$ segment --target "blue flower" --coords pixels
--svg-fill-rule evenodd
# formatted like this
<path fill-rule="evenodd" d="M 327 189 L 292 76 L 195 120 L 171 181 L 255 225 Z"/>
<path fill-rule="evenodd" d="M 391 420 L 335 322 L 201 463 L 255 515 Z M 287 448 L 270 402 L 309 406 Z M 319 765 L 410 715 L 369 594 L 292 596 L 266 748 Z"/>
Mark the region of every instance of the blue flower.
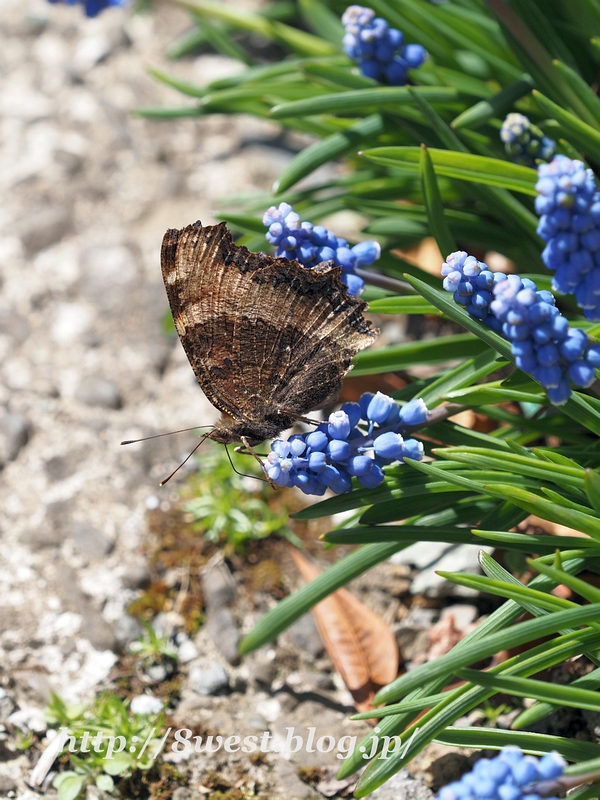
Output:
<path fill-rule="evenodd" d="M 563 155 L 556 155 L 550 164 L 543 164 L 538 168 L 537 197 L 535 203 L 537 213 L 540 217 L 537 232 L 547 244 L 542 253 L 542 258 L 547 267 L 554 272 L 553 290 L 563 293 L 572 293 L 588 320 L 600 321 L 600 196 L 591 170 L 586 168 L 583 162 L 571 159 Z"/>
<path fill-rule="evenodd" d="M 372 9 L 353 4 L 346 9 L 342 17 L 342 23 L 345 28 L 343 43 L 344 50 L 350 59 L 357 61 L 361 74 L 374 80 L 394 86 L 401 86 L 407 84 L 407 74 L 409 69 L 421 66 L 427 54 L 424 48 L 418 44 L 404 45 L 404 37 L 400 31 L 390 27 L 386 20 L 377 17 Z"/>
<path fill-rule="evenodd" d="M 327 487 L 337 494 L 351 491 L 353 476 L 366 488 L 374 488 L 384 480 L 383 465 L 408 458 L 421 460 L 424 453 L 422 443 L 414 439 L 404 439 L 400 432 L 406 427 L 422 424 L 426 421 L 428 410 L 421 399 L 412 400 L 401 409 L 392 398 L 379 392 L 377 394 L 365 393 L 358 403 L 345 403 L 340 410 L 330 414 L 328 421 L 319 425 L 317 429 L 306 434 L 292 436 L 287 441 L 280 439 L 273 441 L 264 467 L 267 477 L 278 486 L 297 486 L 306 494 L 322 495 Z M 365 422 L 366 432 L 357 426 L 361 419 Z"/>
<path fill-rule="evenodd" d="M 571 383 L 578 387 L 588 387 L 595 379 L 595 371 L 600 365 L 600 345 L 591 345 L 588 337 L 583 330 L 570 327 L 566 318 L 561 315 L 551 292 L 538 290 L 536 284 L 529 279 L 497 272 L 492 274 L 485 264 L 460 250 L 449 256 L 442 267 L 443 285 L 446 290 L 453 292 L 455 301 L 465 307 L 468 312 L 511 342 L 511 351 L 517 367 L 531 375 L 547 390 L 548 397 L 553 404 L 560 405 L 568 400 L 571 394 Z M 492 289 L 485 295 L 477 288 L 484 280 Z M 477 296 L 483 300 L 481 306 L 474 303 Z"/>
<path fill-rule="evenodd" d="M 500 139 L 504 142 L 506 151 L 515 163 L 535 168 L 537 160 L 547 162 L 552 159 L 557 144 L 551 139 L 543 134 L 541 130 L 531 123 L 525 115 L 518 113 L 509 113 L 503 122 L 500 132 Z"/>
<path fill-rule="evenodd" d="M 89 17 L 96 17 L 100 12 L 109 7 L 123 7 L 128 5 L 129 0 L 82 0 L 86 16 Z M 70 5 L 75 5 L 77 0 L 62 0 L 64 2 Z M 61 0 L 48 0 L 52 3 L 60 2 Z"/>
<path fill-rule="evenodd" d="M 486 797 L 495 800 L 541 800 L 540 795 L 535 792 L 537 782 L 556 779 L 563 774 L 566 763 L 558 753 L 552 752 L 545 755 L 540 759 L 525 755 L 516 745 L 503 748 L 496 758 L 478 760 L 473 769 L 459 780 L 451 783 L 441 789 L 438 794 L 436 800 L 479 800 Z M 559 800 L 554 797 L 546 800 Z"/>
<path fill-rule="evenodd" d="M 374 241 L 361 242 L 351 248 L 346 241 L 324 227 L 301 221 L 299 216 L 288 203 L 282 203 L 277 207 L 272 205 L 263 216 L 263 222 L 269 229 L 265 235 L 267 240 L 276 247 L 275 256 L 296 260 L 310 269 L 321 262 L 330 260 L 342 268 L 342 281 L 347 284 L 348 293 L 353 296 L 359 295 L 364 287 L 364 281 L 354 272 L 357 267 L 370 265 L 380 257 L 381 251 L 380 245 Z"/>

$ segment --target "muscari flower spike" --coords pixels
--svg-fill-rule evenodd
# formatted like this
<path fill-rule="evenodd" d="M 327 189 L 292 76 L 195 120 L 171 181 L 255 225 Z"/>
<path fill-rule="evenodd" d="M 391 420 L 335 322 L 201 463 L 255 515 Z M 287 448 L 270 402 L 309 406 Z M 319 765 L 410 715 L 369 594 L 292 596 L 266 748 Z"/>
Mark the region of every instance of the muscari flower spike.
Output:
<path fill-rule="evenodd" d="M 423 46 L 418 44 L 404 44 L 404 37 L 401 31 L 390 27 L 387 21 L 377 17 L 372 9 L 353 4 L 346 9 L 342 17 L 345 33 L 343 40 L 344 52 L 352 59 L 357 61 L 361 74 L 380 82 L 384 82 L 393 87 L 407 84 L 408 69 L 420 67 L 427 55 Z"/>
<path fill-rule="evenodd" d="M 504 142 L 507 153 L 515 163 L 535 168 L 537 159 L 546 162 L 552 159 L 557 144 L 548 137 L 524 115 L 519 113 L 509 113 L 503 122 L 500 132 L 500 139 Z"/>
<path fill-rule="evenodd" d="M 572 328 L 556 306 L 552 292 L 538 289 L 535 283 L 527 278 L 490 271 L 486 264 L 460 250 L 449 255 L 442 267 L 443 288 L 453 293 L 454 300 L 475 317 L 511 342 L 511 351 L 519 368 L 531 375 L 546 389 L 549 400 L 556 405 L 563 405 L 571 395 L 571 383 L 578 387 L 588 387 L 595 379 L 595 370 L 600 368 L 600 345 L 591 344 L 589 337 L 580 328 Z"/>
<path fill-rule="evenodd" d="M 420 461 L 423 456 L 423 443 L 411 438 L 405 439 L 402 434 L 408 428 L 421 425 L 426 421 L 428 412 L 422 399 L 414 399 L 401 407 L 390 397 L 379 392 L 363 394 L 358 403 L 348 402 L 311 432 L 273 441 L 265 465 L 265 471 L 270 480 L 281 486 L 296 486 L 305 493 L 322 496 L 329 487 L 336 495 L 352 490 L 352 477 L 356 477 L 359 483 L 368 488 L 374 488 L 384 480 L 383 466 L 409 458 Z M 358 427 L 360 420 L 364 420 L 366 431 Z"/>
<path fill-rule="evenodd" d="M 75 5 L 80 1 L 84 7 L 86 16 L 91 18 L 96 16 L 105 9 L 111 7 L 124 7 L 129 4 L 129 0 L 49 0 L 50 3 L 64 2 L 70 5 Z"/>
<path fill-rule="evenodd" d="M 442 788 L 436 796 L 436 800 L 511 800 L 541 800 L 541 795 L 536 792 L 536 786 L 539 782 L 552 780 L 561 776 L 566 765 L 564 759 L 556 752 L 549 752 L 540 759 L 525 755 L 518 746 L 506 746 L 497 757 L 490 759 L 480 759 L 469 773 L 462 776 L 460 780 L 451 783 Z M 559 800 L 555 796 L 545 800 Z"/>
<path fill-rule="evenodd" d="M 331 260 L 342 269 L 342 280 L 347 285 L 349 295 L 358 296 L 364 288 L 364 282 L 354 271 L 357 267 L 368 266 L 380 257 L 381 251 L 380 245 L 374 241 L 361 242 L 351 248 L 345 239 L 339 238 L 325 227 L 302 221 L 291 205 L 285 203 L 268 208 L 263 217 L 263 224 L 269 228 L 266 234 L 267 241 L 276 246 L 275 256 L 296 260 L 308 268 L 313 267 L 321 262 Z"/>
<path fill-rule="evenodd" d="M 573 293 L 587 320 L 600 321 L 600 193 L 597 188 L 592 170 L 586 168 L 582 161 L 574 160 L 562 155 L 556 155 L 550 164 L 541 164 L 538 169 L 537 196 L 535 206 L 540 219 L 537 232 L 547 244 L 542 253 L 542 258 L 547 267 L 554 272 L 552 284 L 554 290 L 564 294 Z"/>

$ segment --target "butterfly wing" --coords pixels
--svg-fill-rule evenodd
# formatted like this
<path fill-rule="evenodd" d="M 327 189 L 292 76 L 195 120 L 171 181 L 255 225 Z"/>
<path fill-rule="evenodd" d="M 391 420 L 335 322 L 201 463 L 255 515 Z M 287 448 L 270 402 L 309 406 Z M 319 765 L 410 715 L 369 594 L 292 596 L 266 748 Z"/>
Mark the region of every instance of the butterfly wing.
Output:
<path fill-rule="evenodd" d="M 170 230 L 164 236 L 161 257 L 163 276 L 177 331 L 198 381 L 211 403 L 238 421 L 259 421 L 280 418 L 301 415 L 336 398 L 354 354 L 373 342 L 377 333 L 361 315 L 367 304 L 348 295 L 340 277 L 340 269 L 323 264 L 310 270 L 293 261 L 250 252 L 244 247 L 237 247 L 224 223 L 205 227 L 196 223 L 180 231 Z"/>

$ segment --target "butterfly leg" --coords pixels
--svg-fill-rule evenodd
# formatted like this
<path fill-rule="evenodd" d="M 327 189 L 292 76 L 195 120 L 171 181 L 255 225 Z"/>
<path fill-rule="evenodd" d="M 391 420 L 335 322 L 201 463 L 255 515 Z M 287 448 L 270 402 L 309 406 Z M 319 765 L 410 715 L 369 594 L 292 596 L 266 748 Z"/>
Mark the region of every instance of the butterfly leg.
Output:
<path fill-rule="evenodd" d="M 245 452 L 245 453 L 253 456 L 257 460 L 260 465 L 262 469 L 266 479 L 271 487 L 274 489 L 280 488 L 269 477 L 266 472 L 263 461 L 260 457 L 254 450 L 245 436 L 240 436 L 241 440 L 245 448 L 236 448 L 236 452 Z"/>

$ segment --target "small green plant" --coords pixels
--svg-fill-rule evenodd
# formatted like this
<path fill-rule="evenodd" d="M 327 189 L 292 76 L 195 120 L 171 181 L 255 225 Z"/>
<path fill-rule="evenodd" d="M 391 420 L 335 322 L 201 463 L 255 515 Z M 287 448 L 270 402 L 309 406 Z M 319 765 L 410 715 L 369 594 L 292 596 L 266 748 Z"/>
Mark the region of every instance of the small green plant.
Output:
<path fill-rule="evenodd" d="M 59 800 L 73 800 L 82 796 L 87 786 L 93 784 L 105 792 L 112 792 L 116 785 L 115 778 L 129 778 L 138 770 L 146 771 L 152 768 L 162 743 L 158 737 L 164 725 L 164 714 L 144 715 L 131 713 L 125 702 L 112 693 L 104 693 L 91 706 L 79 705 L 68 706 L 60 695 L 54 694 L 45 710 L 47 721 L 68 737 L 63 748 L 69 754 L 68 761 L 70 768 L 58 773 L 52 784 L 58 790 Z"/>
<path fill-rule="evenodd" d="M 243 458 L 234 452 L 229 455 L 224 447 L 215 447 L 203 453 L 201 471 L 191 479 L 189 490 L 195 497 L 184 504 L 184 509 L 193 516 L 198 530 L 203 532 L 206 539 L 213 542 L 224 542 L 237 551 L 249 540 L 265 538 L 274 533 L 278 533 L 296 544 L 300 542 L 287 526 L 288 512 L 286 508 L 275 510 L 267 503 L 265 489 L 266 483 L 257 483 L 261 478 L 260 468 L 252 458 Z"/>
<path fill-rule="evenodd" d="M 141 660 L 146 660 L 153 664 L 160 663 L 163 661 L 177 661 L 177 650 L 170 645 L 168 636 L 159 636 L 151 625 L 143 620 L 139 621 L 144 628 L 144 631 L 138 639 L 131 643 L 130 648 Z"/>

